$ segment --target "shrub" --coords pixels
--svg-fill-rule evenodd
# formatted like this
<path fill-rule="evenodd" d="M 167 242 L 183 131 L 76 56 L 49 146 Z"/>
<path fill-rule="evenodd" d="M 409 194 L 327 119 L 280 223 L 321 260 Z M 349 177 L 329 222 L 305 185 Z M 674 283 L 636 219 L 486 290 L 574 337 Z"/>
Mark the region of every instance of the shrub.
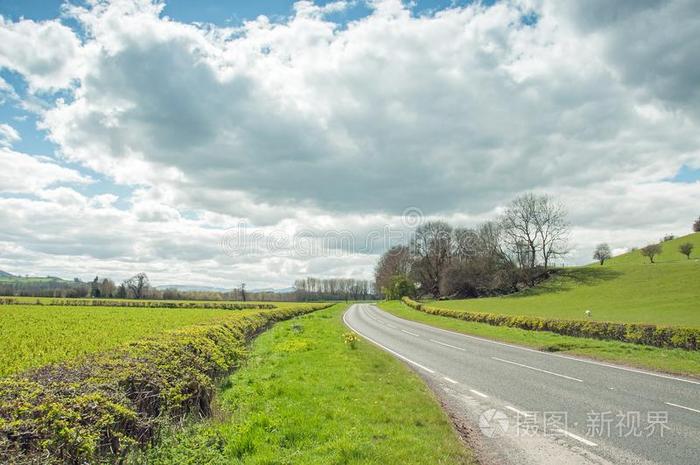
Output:
<path fill-rule="evenodd" d="M 24 464 L 95 463 L 111 462 L 118 463 L 135 447 L 156 439 L 159 429 L 170 422 L 191 415 L 209 416 L 216 380 L 236 367 L 245 356 L 245 342 L 274 322 L 330 306 L 320 304 L 273 310 L 262 310 L 233 314 L 222 323 L 199 325 L 172 331 L 123 346 L 115 350 L 64 363 L 52 365 L 0 380 L 0 463 Z"/>
<path fill-rule="evenodd" d="M 700 350 L 700 329 L 696 328 L 672 327 L 666 327 L 653 325 L 583 320 L 567 320 L 551 319 L 528 316 L 503 315 L 488 313 L 470 312 L 427 306 L 408 298 L 403 298 L 403 302 L 410 307 L 426 313 L 454 318 L 497 326 L 505 326 L 538 331 L 548 331 L 567 336 L 584 337 L 633 343 L 666 348 L 679 348 L 689 350 Z"/>
<path fill-rule="evenodd" d="M 0 304 L 46 305 L 55 306 L 95 306 L 147 308 L 182 308 L 215 309 L 240 310 L 247 309 L 276 309 L 277 305 L 266 303 L 247 303 L 203 302 L 181 301 L 172 302 L 152 300 L 112 300 L 90 299 L 53 299 L 43 302 L 38 299 L 34 302 L 27 301 L 21 302 L 13 298 L 0 298 Z"/>

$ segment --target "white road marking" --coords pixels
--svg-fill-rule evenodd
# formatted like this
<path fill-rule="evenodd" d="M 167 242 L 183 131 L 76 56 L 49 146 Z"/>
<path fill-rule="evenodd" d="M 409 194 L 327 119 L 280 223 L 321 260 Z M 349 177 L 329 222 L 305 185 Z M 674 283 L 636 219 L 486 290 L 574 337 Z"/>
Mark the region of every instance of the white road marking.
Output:
<path fill-rule="evenodd" d="M 667 402 L 665 402 L 665 404 L 679 408 L 684 409 L 698 413 L 700 413 L 700 410 L 688 407 L 673 403 Z"/>
<path fill-rule="evenodd" d="M 343 314 L 343 320 L 346 325 L 351 329 L 364 338 L 383 349 L 410 364 L 422 369 L 427 372 L 431 374 L 435 374 L 435 371 L 400 354 L 385 346 L 371 338 L 365 335 L 364 335 L 349 324 L 346 318 L 346 314 Z"/>
<path fill-rule="evenodd" d="M 455 349 L 462 351 L 466 351 L 466 349 L 449 344 L 437 340 L 431 339 L 430 340 L 430 341 L 441 345 Z"/>
<path fill-rule="evenodd" d="M 399 330 L 405 333 L 416 337 L 421 337 L 417 334 L 403 329 Z"/>
<path fill-rule="evenodd" d="M 574 434 L 562 429 L 557 429 L 556 431 L 567 436 L 576 440 L 582 442 L 582 443 L 592 447 L 596 447 L 599 446 L 595 443 L 575 434 Z"/>
<path fill-rule="evenodd" d="M 448 377 L 444 376 L 443 379 L 453 384 L 458 384 L 458 382 Z"/>
<path fill-rule="evenodd" d="M 449 330 L 426 324 L 416 322 L 402 318 L 389 314 L 393 318 L 429 329 L 431 329 L 480 341 L 512 348 L 535 353 L 541 355 L 560 358 L 582 363 L 591 364 L 604 367 L 626 371 L 661 378 L 688 383 L 698 385 L 700 385 L 700 381 L 693 380 L 631 368 L 590 360 L 559 354 L 551 353 L 512 344 L 496 341 L 489 339 Z M 384 313 L 389 313 L 384 311 L 380 310 Z"/>
<path fill-rule="evenodd" d="M 473 389 L 469 389 L 469 391 L 476 395 L 481 397 L 484 398 L 488 398 L 488 395 L 485 394 Z"/>
<path fill-rule="evenodd" d="M 505 406 L 505 409 L 507 409 L 514 412 L 519 415 L 522 416 L 528 417 L 533 416 L 533 413 L 529 413 L 521 411 L 511 406 Z"/>
<path fill-rule="evenodd" d="M 492 359 L 503 362 L 530 369 L 536 371 L 545 373 L 556 376 L 575 381 L 579 382 L 583 382 L 583 380 L 569 376 L 549 371 L 523 364 L 503 359 L 496 357 L 491 357 Z"/>

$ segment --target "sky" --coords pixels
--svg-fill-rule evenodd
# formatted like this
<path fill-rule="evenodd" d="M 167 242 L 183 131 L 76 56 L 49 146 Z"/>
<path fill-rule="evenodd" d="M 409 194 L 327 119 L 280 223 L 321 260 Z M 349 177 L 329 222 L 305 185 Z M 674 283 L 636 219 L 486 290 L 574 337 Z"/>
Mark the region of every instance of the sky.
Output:
<path fill-rule="evenodd" d="M 598 0 L 563 2 L 557 0 L 463 1 L 184 1 L 116 0 L 110 1 L 0 0 L 0 269 L 15 274 L 91 279 L 96 275 L 121 279 L 145 271 L 154 284 L 185 284 L 233 287 L 245 281 L 249 288 L 286 287 L 304 276 L 371 278 L 378 255 L 390 245 L 404 240 L 415 225 L 433 218 L 468 227 L 496 217 L 510 200 L 524 192 L 548 193 L 566 205 L 571 225 L 570 251 L 563 264 L 587 264 L 597 243 L 608 242 L 616 253 L 657 240 L 668 234 L 685 235 L 700 211 L 700 2 L 693 0 Z"/>

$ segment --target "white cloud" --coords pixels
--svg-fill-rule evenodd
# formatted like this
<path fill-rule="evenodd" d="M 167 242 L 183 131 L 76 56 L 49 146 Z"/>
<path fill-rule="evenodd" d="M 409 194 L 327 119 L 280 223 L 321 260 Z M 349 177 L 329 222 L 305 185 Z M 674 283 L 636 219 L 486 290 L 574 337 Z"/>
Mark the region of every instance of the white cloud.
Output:
<path fill-rule="evenodd" d="M 0 34 L 21 48 L 0 47 L 0 65 L 21 72 L 35 89 L 63 88 L 74 81 L 70 97 L 37 110 L 44 128 L 63 156 L 135 189 L 128 211 L 115 208 L 116 197 L 97 199 L 63 188 L 46 189 L 81 174 L 22 154 L 15 154 L 17 175 L 0 176 L 0 185 L 13 192 L 45 190 L 27 209 L 50 204 L 81 211 L 95 208 L 120 227 L 120 238 L 103 253 L 85 249 L 123 270 L 135 262 L 171 279 L 190 279 L 195 271 L 213 267 L 212 280 L 255 278 L 284 285 L 302 273 L 371 274 L 372 253 L 359 253 L 349 258 L 279 256 L 268 252 L 256 257 L 225 257 L 216 245 L 226 229 L 247 218 L 262 231 L 349 230 L 361 235 L 384 224 L 400 225 L 399 215 L 409 205 L 467 226 L 485 218 L 518 193 L 533 189 L 559 194 L 570 207 L 574 229 L 572 261 L 586 262 L 592 246 L 603 237 L 615 247 L 684 231 L 700 198 L 699 183 L 668 183 L 682 165 L 700 166 L 698 45 L 700 13 L 692 0 L 633 2 L 586 2 L 585 7 L 546 0 L 501 2 L 489 7 L 477 3 L 416 17 L 398 0 L 374 1 L 371 15 L 340 26 L 327 17 L 347 7 L 346 1 L 319 6 L 309 2 L 297 2 L 292 16 L 276 23 L 263 16 L 234 29 L 188 25 L 161 16 L 163 5 L 145 0 L 118 0 L 65 9 L 84 27 L 84 41 L 59 22 L 1 22 Z M 80 251 L 78 239 L 65 245 L 60 239 L 67 229 L 57 226 L 52 251 Z M 94 236 L 80 238 L 82 244 L 112 237 L 102 230 Z M 522 22 L 523 15 L 537 18 L 533 25 Z M 45 174 L 30 163 L 44 163 Z"/>
<path fill-rule="evenodd" d="M 16 129 L 9 125 L 8 124 L 0 123 L 0 147 L 4 147 L 9 148 L 14 143 L 21 140 L 20 136 Z"/>
<path fill-rule="evenodd" d="M 44 157 L 37 157 L 0 147 L 0 193 L 26 193 L 30 194 L 53 185 L 65 183 L 90 183 L 91 179 L 75 170 L 66 168 Z"/>
<path fill-rule="evenodd" d="M 596 44 L 576 35 L 554 16 L 543 16 L 534 28 L 519 22 L 526 10 L 509 4 L 455 8 L 430 17 L 413 17 L 397 2 L 377 2 L 374 14 L 340 29 L 308 2 L 297 5 L 297 14 L 284 23 L 272 23 L 264 17 L 248 23 L 231 38 L 158 17 L 160 8 L 147 2 L 119 2 L 76 13 L 93 36 L 88 45 L 101 52 L 92 54 L 75 100 L 48 111 L 43 124 L 68 157 L 114 176 L 120 182 L 170 184 L 185 201 L 205 203 L 202 207 L 235 214 L 237 206 L 222 207 L 218 200 L 229 196 L 247 197 L 246 204 L 306 205 L 332 211 L 400 211 L 412 204 L 431 211 L 484 210 L 522 190 L 548 186 L 582 186 L 626 172 L 632 177 L 659 178 L 647 168 L 660 163 L 673 172 L 698 153 L 697 129 L 678 113 L 638 111 L 653 106 L 622 85 L 600 54 Z"/>
<path fill-rule="evenodd" d="M 80 42 L 73 31 L 57 21 L 36 22 L 31 20 L 22 20 L 13 22 L 0 16 L 0 68 L 7 68 L 23 74 L 33 90 L 50 90 L 68 87 L 72 79 L 76 77 L 79 70 L 79 64 Z"/>

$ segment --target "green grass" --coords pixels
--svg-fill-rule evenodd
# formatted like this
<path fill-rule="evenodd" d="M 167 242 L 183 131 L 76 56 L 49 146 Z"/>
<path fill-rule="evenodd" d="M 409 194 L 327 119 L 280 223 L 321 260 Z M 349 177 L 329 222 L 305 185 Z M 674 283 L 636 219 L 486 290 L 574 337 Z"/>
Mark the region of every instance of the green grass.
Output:
<path fill-rule="evenodd" d="M 430 302 L 432 306 L 468 311 L 568 319 L 586 319 L 585 310 L 591 310 L 593 319 L 603 321 L 645 323 L 681 326 L 700 327 L 700 260 L 694 259 L 688 260 L 676 250 L 682 242 L 692 242 L 696 244 L 695 254 L 700 255 L 700 232 L 663 243 L 663 252 L 655 264 L 651 264 L 636 251 L 612 259 L 603 266 L 593 265 L 562 270 L 560 275 L 534 288 L 514 295 L 502 297 Z"/>
<path fill-rule="evenodd" d="M 148 464 L 280 464 L 326 465 L 331 464 L 377 464 L 447 465 L 474 463 L 471 453 L 463 446 L 432 394 L 418 376 L 388 354 L 361 339 L 353 350 L 343 342 L 342 336 L 347 330 L 340 319 L 346 305 L 337 306 L 279 324 L 255 340 L 249 362 L 226 380 L 218 399 L 219 415 L 214 420 L 174 433 L 148 455 Z"/>
<path fill-rule="evenodd" d="M 210 309 L 179 309 L 53 306 L 15 305 L 0 305 L 0 376 L 90 353 L 102 351 L 161 331 L 224 318 L 237 311 Z"/>
<path fill-rule="evenodd" d="M 585 356 L 590 358 L 669 373 L 700 377 L 700 352 L 677 349 L 664 349 L 634 344 L 558 335 L 550 332 L 532 331 L 465 321 L 447 317 L 428 314 L 413 309 L 398 301 L 380 302 L 379 307 L 396 316 L 445 329 L 552 352 Z"/>

